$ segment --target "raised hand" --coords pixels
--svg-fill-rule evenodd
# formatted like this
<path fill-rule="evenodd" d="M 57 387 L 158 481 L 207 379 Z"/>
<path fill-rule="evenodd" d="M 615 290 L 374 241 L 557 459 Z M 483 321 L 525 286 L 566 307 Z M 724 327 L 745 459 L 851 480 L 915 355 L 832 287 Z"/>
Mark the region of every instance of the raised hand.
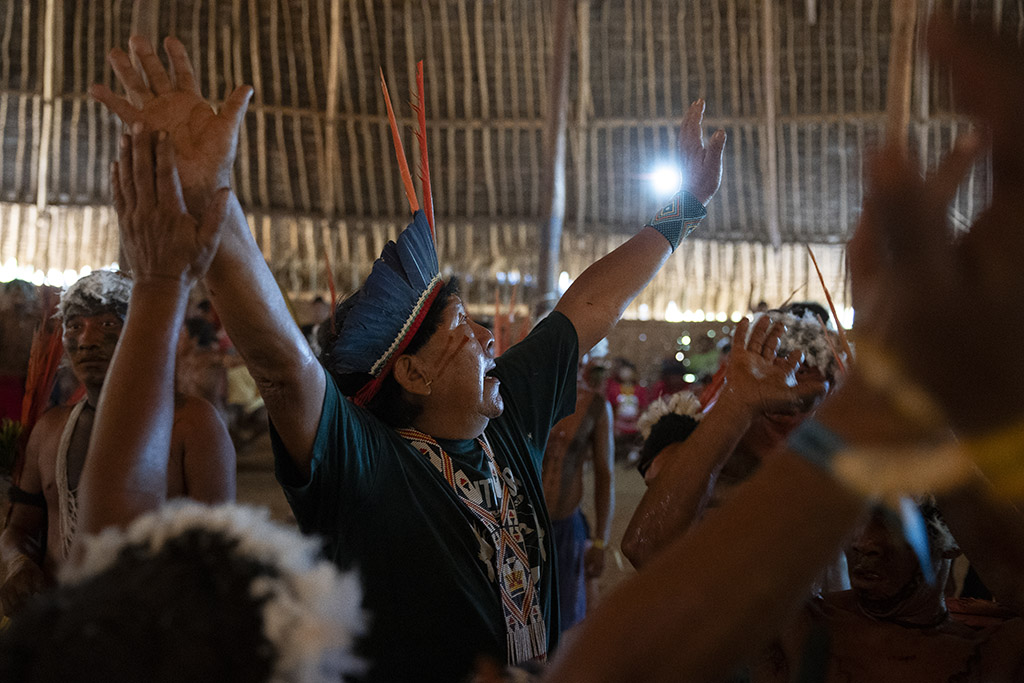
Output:
<path fill-rule="evenodd" d="M 803 354 L 796 349 L 785 357 L 779 357 L 780 339 L 784 329 L 782 323 L 774 323 L 766 316 L 762 316 L 752 328 L 748 341 L 747 332 L 751 321 L 746 318 L 738 323 L 733 338 L 733 345 L 727 361 L 723 399 L 726 393 L 734 400 L 740 401 L 754 413 L 770 414 L 791 414 L 807 410 L 827 392 L 828 384 L 819 378 L 803 377 L 797 379 L 797 370 L 803 359 Z"/>
<path fill-rule="evenodd" d="M 122 136 L 120 159 L 113 166 L 111 179 L 122 244 L 136 283 L 157 280 L 169 280 L 190 286 L 204 275 L 216 252 L 219 241 L 218 227 L 223 219 L 230 190 L 223 188 L 218 190 L 198 221 L 186 210 L 175 162 L 175 151 L 168 135 L 162 131 L 158 135 L 144 129 L 136 122 L 132 136 Z"/>
<path fill-rule="evenodd" d="M 109 61 L 119 81 L 127 92 L 127 97 L 118 96 L 103 84 L 92 85 L 90 94 L 114 113 L 129 127 L 141 122 L 146 129 L 167 131 L 174 146 L 183 196 L 189 211 L 198 216 L 204 210 L 216 191 L 230 186 L 230 173 L 236 155 L 238 132 L 252 93 L 252 87 L 240 86 L 231 93 L 218 113 L 202 96 L 183 43 L 169 36 L 163 43 L 171 65 L 171 74 L 167 72 L 148 40 L 139 36 L 130 38 L 130 48 L 141 66 L 141 73 L 133 66 L 129 54 L 118 48 L 111 50 Z"/>
<path fill-rule="evenodd" d="M 722 158 L 727 136 L 724 130 L 718 129 L 712 136 L 707 146 L 703 139 L 702 123 L 705 104 L 704 99 L 697 99 L 689 108 L 680 130 L 679 146 L 680 164 L 683 180 L 683 189 L 693 195 L 706 206 L 720 186 L 722 174 Z"/>

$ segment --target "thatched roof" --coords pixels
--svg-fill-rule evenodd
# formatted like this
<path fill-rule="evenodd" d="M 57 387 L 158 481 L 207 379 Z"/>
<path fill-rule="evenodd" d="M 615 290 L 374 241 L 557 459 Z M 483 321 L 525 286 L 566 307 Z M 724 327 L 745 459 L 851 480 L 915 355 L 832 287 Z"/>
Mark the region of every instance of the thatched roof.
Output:
<path fill-rule="evenodd" d="M 323 251 L 328 249 L 343 289 L 359 281 L 380 248 L 407 221 L 376 73 L 383 66 L 394 95 L 410 92 L 416 59 L 425 59 L 432 168 L 444 263 L 471 279 L 470 294 L 479 303 L 493 301 L 496 273 L 537 271 L 538 225 L 543 219 L 542 144 L 552 33 L 552 3 L 535 0 L 168 0 L 143 2 L 151 16 L 127 0 L 6 0 L 0 4 L 0 264 L 12 258 L 45 271 L 103 265 L 117 258 L 107 178 L 120 127 L 85 94 L 90 83 L 114 79 L 103 58 L 113 45 L 125 46 L 133 24 L 150 35 L 177 34 L 190 49 L 204 91 L 220 96 L 239 83 L 256 86 L 236 165 L 237 188 L 257 238 L 283 287 L 295 293 L 325 290 Z M 842 247 L 859 215 L 863 148 L 879 137 L 884 118 L 891 27 L 890 3 L 879 0 L 578 0 L 571 57 L 567 208 L 561 267 L 572 276 L 633 231 L 658 207 L 643 175 L 672 153 L 679 118 L 690 100 L 707 97 L 707 123 L 728 131 L 725 182 L 696 241 L 684 247 L 642 299 L 657 318 L 671 299 L 681 309 L 746 310 L 748 297 L 778 303 L 808 279 L 807 242 L 812 244 L 840 300 L 847 301 Z M 912 139 L 928 163 L 938 158 L 965 123 L 950 111 L 948 84 L 918 61 L 914 71 Z M 956 5 L 1018 30 L 1024 23 L 1023 0 L 960 0 Z M 979 165 L 952 210 L 965 223 L 988 194 L 988 171 Z M 813 280 L 805 296 L 820 295 Z"/>

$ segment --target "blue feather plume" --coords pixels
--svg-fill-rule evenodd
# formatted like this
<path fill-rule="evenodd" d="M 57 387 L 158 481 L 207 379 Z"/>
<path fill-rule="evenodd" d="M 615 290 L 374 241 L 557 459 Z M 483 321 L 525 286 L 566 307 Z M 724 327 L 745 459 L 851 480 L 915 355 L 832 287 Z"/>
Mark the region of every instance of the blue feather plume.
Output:
<path fill-rule="evenodd" d="M 424 211 L 416 211 L 412 222 L 399 236 L 396 242 L 388 241 L 379 259 L 375 261 L 370 274 L 360 291 L 355 295 L 357 299 L 346 315 L 331 353 L 334 368 L 338 373 L 370 372 L 376 362 L 385 355 L 404 330 L 418 303 L 439 275 L 439 268 L 436 249 Z"/>

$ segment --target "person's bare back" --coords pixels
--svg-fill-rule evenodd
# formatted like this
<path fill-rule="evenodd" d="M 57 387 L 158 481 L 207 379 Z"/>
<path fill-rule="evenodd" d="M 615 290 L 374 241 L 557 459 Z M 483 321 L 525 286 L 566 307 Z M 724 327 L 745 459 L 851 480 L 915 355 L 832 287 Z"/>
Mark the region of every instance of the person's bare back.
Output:
<path fill-rule="evenodd" d="M 552 428 L 545 453 L 542 481 L 551 519 L 563 519 L 572 514 L 579 505 L 583 496 L 583 466 L 593 451 L 593 438 L 600 416 L 599 412 L 605 402 L 599 394 L 581 383 L 577 388 L 577 411 L 559 422 Z"/>

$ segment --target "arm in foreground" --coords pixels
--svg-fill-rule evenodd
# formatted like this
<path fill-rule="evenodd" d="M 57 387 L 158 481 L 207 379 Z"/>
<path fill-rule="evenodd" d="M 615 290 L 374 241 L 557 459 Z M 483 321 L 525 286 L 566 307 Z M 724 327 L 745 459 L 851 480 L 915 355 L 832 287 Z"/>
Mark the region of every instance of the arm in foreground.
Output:
<path fill-rule="evenodd" d="M 25 503 L 13 502 L 9 519 L 0 539 L 0 562 L 2 562 L 4 582 L 0 586 L 0 607 L 7 616 L 15 615 L 31 596 L 43 590 L 50 582 L 43 569 L 47 528 L 47 515 L 46 508 Z M 39 443 L 43 429 L 46 429 L 46 415 L 30 437 L 26 450 L 26 457 L 19 485 L 29 493 L 41 493 L 39 470 Z"/>
<path fill-rule="evenodd" d="M 81 482 L 79 534 L 94 534 L 111 525 L 124 526 L 141 514 L 159 507 L 166 499 L 168 462 L 174 416 L 174 360 L 177 341 L 191 286 L 209 265 L 217 246 L 217 229 L 223 216 L 228 190 L 216 193 L 200 224 L 186 212 L 174 163 L 174 150 L 168 136 L 162 132 L 154 148 L 155 134 L 136 128 L 133 138 L 123 138 L 121 157 L 111 176 L 123 245 L 136 273 L 127 319 L 103 388 Z"/>
<path fill-rule="evenodd" d="M 220 246 L 206 276 L 207 290 L 228 333 L 258 385 L 273 423 L 300 472 L 308 473 L 326 385 L 321 368 L 288 310 L 283 297 L 251 233 L 243 209 L 233 194 L 228 202 Z M 92 95 L 129 125 L 140 121 L 148 128 L 171 131 L 184 197 L 190 212 L 198 217 L 217 190 L 228 187 L 237 147 L 238 133 L 253 89 L 243 85 L 232 92 L 219 112 L 212 109 L 202 96 L 186 50 L 176 38 L 166 38 L 164 46 L 173 69 L 169 74 L 147 40 L 136 35 L 129 42 L 138 70 L 127 53 L 115 48 L 108 59 L 129 97 L 119 97 L 102 85 L 93 86 Z"/>

